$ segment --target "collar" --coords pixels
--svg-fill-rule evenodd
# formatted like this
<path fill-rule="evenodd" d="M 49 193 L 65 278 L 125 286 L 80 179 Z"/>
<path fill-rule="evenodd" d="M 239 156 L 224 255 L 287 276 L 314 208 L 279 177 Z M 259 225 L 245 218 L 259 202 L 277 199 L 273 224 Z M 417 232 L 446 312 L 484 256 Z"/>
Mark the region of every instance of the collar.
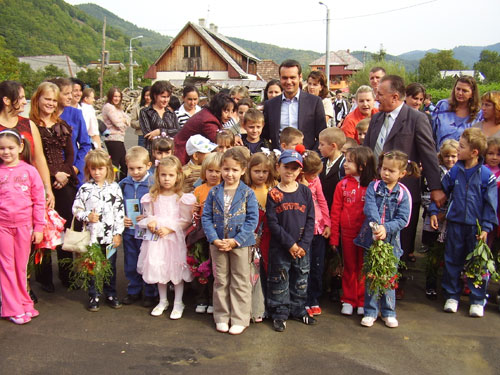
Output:
<path fill-rule="evenodd" d="M 330 163 L 329 158 L 326 158 L 326 164 L 327 168 L 331 168 L 340 158 L 344 156 L 342 153 L 338 156 L 338 157 L 331 162 Z"/>
<path fill-rule="evenodd" d="M 147 172 L 143 178 L 141 180 L 137 181 L 135 180 L 131 177 L 132 182 L 134 183 L 138 183 L 146 181 L 150 176 L 150 174 L 148 170 Z"/>
<path fill-rule="evenodd" d="M 298 103 L 300 96 L 300 91 L 301 93 L 300 87 L 299 89 L 294 97 L 291 99 L 286 98 L 285 94 L 283 92 L 282 97 L 282 101 L 292 101 L 290 102 L 297 101 Z"/>
<path fill-rule="evenodd" d="M 386 113 L 386 116 L 388 116 L 395 121 L 401 110 L 404 104 L 404 102 L 402 103 L 392 111 Z"/>

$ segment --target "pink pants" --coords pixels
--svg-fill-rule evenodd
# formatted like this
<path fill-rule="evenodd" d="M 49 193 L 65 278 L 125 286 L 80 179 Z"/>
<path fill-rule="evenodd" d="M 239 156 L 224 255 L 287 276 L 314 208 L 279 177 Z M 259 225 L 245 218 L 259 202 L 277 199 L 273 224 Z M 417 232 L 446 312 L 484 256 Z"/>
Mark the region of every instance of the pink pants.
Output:
<path fill-rule="evenodd" d="M 364 306 L 365 284 L 365 278 L 362 271 L 364 250 L 353 243 L 355 236 L 342 235 L 342 252 L 344 263 L 344 267 L 342 281 L 342 286 L 343 294 L 341 300 L 342 302 L 351 304 L 355 308 Z"/>
<path fill-rule="evenodd" d="M 2 296 L 1 317 L 7 317 L 20 315 L 33 309 L 33 303 L 27 291 L 27 266 L 30 253 L 32 228 L 28 225 L 12 228 L 8 228 L 0 226 L 0 285 Z"/>

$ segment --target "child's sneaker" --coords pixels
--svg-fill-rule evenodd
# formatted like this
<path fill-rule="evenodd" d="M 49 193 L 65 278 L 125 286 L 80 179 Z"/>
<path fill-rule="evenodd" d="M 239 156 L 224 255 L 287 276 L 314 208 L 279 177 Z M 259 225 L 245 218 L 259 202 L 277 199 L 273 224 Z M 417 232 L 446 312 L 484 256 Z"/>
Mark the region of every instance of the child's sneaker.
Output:
<path fill-rule="evenodd" d="M 361 321 L 361 325 L 365 327 L 372 327 L 377 318 L 374 317 L 367 316 L 363 317 Z"/>
<path fill-rule="evenodd" d="M 15 324 L 20 325 L 25 324 L 31 321 L 31 317 L 25 314 L 20 314 L 22 315 L 13 316 L 9 317 L 9 320 Z"/>
<path fill-rule="evenodd" d="M 357 315 L 364 315 L 364 308 L 362 307 L 358 307 L 357 310 Z"/>
<path fill-rule="evenodd" d="M 119 309 L 123 306 L 119 300 L 116 296 L 108 296 L 106 299 L 106 304 L 112 308 L 115 309 Z"/>
<path fill-rule="evenodd" d="M 313 316 L 321 315 L 322 311 L 320 307 L 316 305 L 317 306 L 312 306 L 311 309 Z"/>
<path fill-rule="evenodd" d="M 99 311 L 100 307 L 99 306 L 99 297 L 89 297 L 88 307 L 87 307 L 89 311 L 94 312 L 95 312 Z"/>
<path fill-rule="evenodd" d="M 39 312 L 39 311 L 33 308 L 34 309 L 25 312 L 25 316 L 26 315 L 31 318 L 33 318 L 38 317 L 40 313 Z"/>
<path fill-rule="evenodd" d="M 470 306 L 469 315 L 472 317 L 483 317 L 484 315 L 484 307 L 483 305 L 475 304 L 471 304 Z"/>
<path fill-rule="evenodd" d="M 182 303 L 174 303 L 174 306 L 172 311 L 170 315 L 170 319 L 175 320 L 177 320 L 181 318 L 183 314 L 183 312 L 185 305 Z"/>
<path fill-rule="evenodd" d="M 223 333 L 227 333 L 229 330 L 229 325 L 226 323 L 216 323 L 216 330 L 219 332 Z"/>
<path fill-rule="evenodd" d="M 211 305 L 209 305 L 206 312 L 208 313 L 206 314 L 213 314 L 214 310 L 213 306 Z"/>
<path fill-rule="evenodd" d="M 278 332 L 283 332 L 286 328 L 286 321 L 284 320 L 277 319 L 273 320 L 273 329 Z"/>
<path fill-rule="evenodd" d="M 246 328 L 245 326 L 237 325 L 232 325 L 230 329 L 229 330 L 229 334 L 234 335 L 238 335 L 242 333 Z"/>
<path fill-rule="evenodd" d="M 306 306 L 305 305 L 305 309 L 308 315 L 312 317 L 313 316 L 313 312 L 311 308 L 312 307 Z"/>
<path fill-rule="evenodd" d="M 390 328 L 397 328 L 398 326 L 398 322 L 396 318 L 394 317 L 382 317 L 382 319 L 385 323 L 386 326 Z"/>
<path fill-rule="evenodd" d="M 458 308 L 458 301 L 453 299 L 447 299 L 444 306 L 444 311 L 450 313 L 456 313 Z"/>
<path fill-rule="evenodd" d="M 317 324 L 317 323 L 316 319 L 315 319 L 307 314 L 301 317 L 302 318 L 298 318 L 295 320 L 301 321 L 305 324 L 308 325 L 313 325 Z"/>
<path fill-rule="evenodd" d="M 203 314 L 207 312 L 207 308 L 208 306 L 204 304 L 198 304 L 197 306 L 196 304 L 195 312 L 201 314 Z"/>
<path fill-rule="evenodd" d="M 343 303 L 342 305 L 341 314 L 345 315 L 349 315 L 349 316 L 353 314 L 353 306 L 351 304 L 347 303 Z"/>

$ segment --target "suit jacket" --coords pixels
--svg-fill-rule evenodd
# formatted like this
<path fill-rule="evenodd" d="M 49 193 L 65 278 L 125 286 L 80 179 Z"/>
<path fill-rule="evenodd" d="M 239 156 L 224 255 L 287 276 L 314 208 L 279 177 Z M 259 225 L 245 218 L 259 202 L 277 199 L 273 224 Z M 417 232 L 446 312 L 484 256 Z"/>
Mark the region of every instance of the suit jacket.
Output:
<path fill-rule="evenodd" d="M 439 166 L 436 152 L 436 148 L 432 133 L 432 129 L 427 117 L 424 113 L 415 110 L 404 104 L 387 138 L 383 148 L 384 152 L 394 150 L 398 150 L 406 153 L 411 161 L 415 161 L 417 164 L 421 163 L 423 168 L 423 173 L 426 178 L 430 190 L 436 190 L 441 189 L 441 184 Z M 376 142 L 385 118 L 385 112 L 380 112 L 372 116 L 370 123 L 369 128 L 364 141 L 364 145 L 374 150 Z M 401 181 L 411 191 L 413 203 L 420 202 L 421 198 L 420 179 L 412 177 L 405 177 Z"/>
<path fill-rule="evenodd" d="M 326 128 L 326 122 L 324 108 L 321 98 L 301 90 L 299 98 L 298 123 L 298 129 L 302 131 L 304 135 L 304 141 L 303 143 L 306 148 L 311 150 L 316 148 L 320 132 Z M 280 149 L 280 128 L 281 112 L 282 96 L 280 95 L 264 103 L 264 111 L 265 125 L 263 129 L 262 136 L 271 142 L 273 148 Z"/>
<path fill-rule="evenodd" d="M 327 158 L 323 158 L 323 169 L 319 176 L 322 186 L 323 193 L 327 202 L 329 210 L 331 210 L 335 190 L 337 185 L 341 179 L 345 176 L 345 172 L 342 170 L 345 160 L 345 158 L 342 154 L 329 170 L 328 174 L 326 174 L 326 166 Z"/>

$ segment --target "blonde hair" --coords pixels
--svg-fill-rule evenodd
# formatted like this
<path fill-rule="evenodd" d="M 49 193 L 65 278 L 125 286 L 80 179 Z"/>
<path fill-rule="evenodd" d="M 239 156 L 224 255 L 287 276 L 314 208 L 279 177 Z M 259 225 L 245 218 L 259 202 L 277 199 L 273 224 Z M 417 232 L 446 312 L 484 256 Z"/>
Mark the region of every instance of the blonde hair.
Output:
<path fill-rule="evenodd" d="M 366 117 L 358 122 L 355 126 L 356 130 L 359 131 L 367 131 L 369 127 L 369 122 L 370 124 L 371 117 Z"/>
<path fill-rule="evenodd" d="M 38 87 L 36 91 L 33 95 L 31 101 L 30 120 L 34 122 L 37 125 L 42 126 L 46 125 L 41 118 L 40 113 L 39 105 L 39 101 L 41 97 L 44 93 L 48 91 L 52 91 L 55 95 L 55 99 L 59 102 L 59 95 L 60 91 L 58 86 L 56 84 L 49 82 L 42 82 Z M 51 115 L 50 119 L 55 123 L 59 122 L 58 107 L 57 107 Z"/>
<path fill-rule="evenodd" d="M 500 138 L 492 136 L 487 138 L 487 150 L 492 146 L 496 147 L 499 151 L 500 149 Z"/>
<path fill-rule="evenodd" d="M 125 158 L 126 164 L 130 161 L 140 161 L 147 165 L 150 161 L 150 158 L 149 153 L 144 147 L 138 146 L 134 146 L 129 149 L 128 149 L 126 153 Z"/>
<path fill-rule="evenodd" d="M 491 103 L 494 105 L 495 115 L 495 124 L 500 124 L 500 91 L 491 91 L 486 93 L 481 96 L 481 101 L 486 101 Z"/>
<path fill-rule="evenodd" d="M 287 145 L 291 144 L 294 140 L 296 138 L 303 138 L 304 136 L 303 132 L 293 127 L 287 127 L 282 130 L 282 131 L 280 135 L 280 143 L 283 144 Z"/>
<path fill-rule="evenodd" d="M 209 153 L 204 159 L 202 163 L 200 177 L 201 179 L 205 184 L 206 180 L 206 175 L 207 169 L 213 169 L 217 168 L 220 172 L 222 159 L 223 154 L 218 152 L 216 153 Z"/>
<path fill-rule="evenodd" d="M 323 164 L 320 157 L 317 152 L 309 150 L 307 150 L 302 154 L 303 160 L 303 167 L 302 171 L 307 174 L 321 173 L 321 172 L 323 168 Z"/>
<path fill-rule="evenodd" d="M 181 163 L 176 156 L 167 156 L 159 161 L 159 163 L 156 168 L 154 176 L 154 181 L 152 186 L 150 189 L 150 194 L 153 201 L 157 200 L 158 196 L 161 194 L 162 190 L 159 180 L 159 175 L 161 167 L 171 168 L 175 168 L 177 176 L 176 177 L 176 181 L 173 187 L 174 193 L 181 197 L 183 193 L 182 188 L 184 180 L 184 176 Z"/>
<path fill-rule="evenodd" d="M 105 177 L 106 182 L 110 183 L 114 182 L 115 178 L 115 173 L 111 158 L 109 154 L 105 150 L 101 149 L 96 149 L 88 152 L 85 158 L 84 176 L 86 181 L 90 181 L 91 179 L 90 168 L 106 167 L 107 171 L 106 178 Z"/>
<path fill-rule="evenodd" d="M 478 149 L 478 155 L 483 157 L 487 149 L 487 141 L 486 137 L 482 131 L 478 128 L 468 128 L 463 132 L 461 136 L 468 144 L 471 150 Z"/>
<path fill-rule="evenodd" d="M 233 147 L 235 146 L 235 137 L 233 133 L 228 129 L 222 129 L 217 132 L 216 137 L 216 143 L 218 146 Z"/>
<path fill-rule="evenodd" d="M 336 144 L 338 149 L 342 149 L 342 148 L 346 142 L 346 137 L 344 133 L 341 129 L 332 127 L 324 129 L 320 133 L 318 138 L 322 139 L 330 144 Z"/>
<path fill-rule="evenodd" d="M 444 164 L 444 156 L 452 152 L 458 153 L 459 142 L 454 139 L 446 139 L 442 144 L 439 151 L 438 156 L 439 163 L 442 165 Z"/>

